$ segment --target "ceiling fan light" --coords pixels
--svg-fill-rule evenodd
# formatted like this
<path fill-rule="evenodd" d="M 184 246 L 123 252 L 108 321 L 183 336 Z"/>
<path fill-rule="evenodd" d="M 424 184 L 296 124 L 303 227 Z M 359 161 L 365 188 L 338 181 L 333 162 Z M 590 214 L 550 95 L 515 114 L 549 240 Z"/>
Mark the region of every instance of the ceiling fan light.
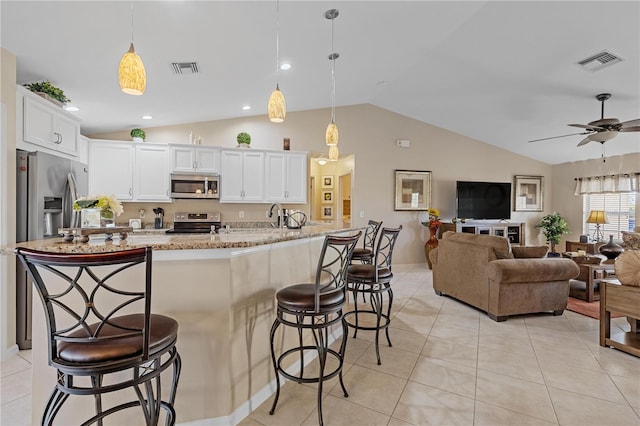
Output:
<path fill-rule="evenodd" d="M 329 151 L 329 160 L 332 161 L 337 161 L 339 158 L 339 150 L 337 146 L 330 146 Z"/>
<path fill-rule="evenodd" d="M 146 74 L 144 65 L 141 59 L 135 52 L 133 43 L 132 42 L 129 49 L 123 56 L 119 65 L 119 83 L 121 88 L 124 93 L 132 95 L 141 95 L 144 93 L 146 86 Z"/>
<path fill-rule="evenodd" d="M 280 123 L 285 120 L 286 112 L 286 101 L 284 96 L 277 85 L 276 89 L 271 93 L 268 103 L 268 114 L 270 122 Z"/>
<path fill-rule="evenodd" d="M 334 147 L 338 144 L 339 138 L 339 133 L 337 125 L 333 122 L 332 122 L 327 126 L 325 138 L 327 146 Z"/>
<path fill-rule="evenodd" d="M 588 136 L 589 139 L 593 141 L 600 142 L 602 143 L 610 140 L 617 136 L 618 132 L 619 131 L 615 131 L 611 130 L 613 131 L 600 131 L 592 134 Z"/>

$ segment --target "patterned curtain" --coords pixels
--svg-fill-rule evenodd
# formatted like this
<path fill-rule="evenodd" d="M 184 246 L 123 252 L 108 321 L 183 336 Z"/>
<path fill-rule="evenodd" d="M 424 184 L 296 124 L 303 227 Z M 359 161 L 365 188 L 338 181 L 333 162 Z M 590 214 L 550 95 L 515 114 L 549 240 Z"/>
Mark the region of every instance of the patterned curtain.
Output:
<path fill-rule="evenodd" d="M 640 192 L 640 173 L 630 173 L 611 175 L 576 178 L 575 195 L 611 193 L 619 193 Z"/>

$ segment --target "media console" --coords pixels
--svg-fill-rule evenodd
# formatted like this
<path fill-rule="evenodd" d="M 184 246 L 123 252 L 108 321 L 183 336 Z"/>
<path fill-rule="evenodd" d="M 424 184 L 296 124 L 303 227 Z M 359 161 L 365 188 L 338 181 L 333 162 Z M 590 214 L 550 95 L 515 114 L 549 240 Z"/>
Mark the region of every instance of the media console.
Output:
<path fill-rule="evenodd" d="M 447 223 L 443 223 L 440 228 L 440 235 L 447 231 L 461 232 L 466 233 L 492 235 L 508 238 L 512 245 L 525 245 L 525 228 L 524 223 L 498 222 L 479 221 L 465 221 L 467 222 Z"/>

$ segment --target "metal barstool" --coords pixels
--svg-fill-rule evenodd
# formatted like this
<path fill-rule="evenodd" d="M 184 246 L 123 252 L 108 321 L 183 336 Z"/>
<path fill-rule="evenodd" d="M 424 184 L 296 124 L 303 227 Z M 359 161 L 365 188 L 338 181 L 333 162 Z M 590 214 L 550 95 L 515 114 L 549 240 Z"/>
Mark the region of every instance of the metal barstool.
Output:
<path fill-rule="evenodd" d="M 119 411 L 133 407 L 141 406 L 145 425 L 157 425 L 161 408 L 166 411 L 165 424 L 174 425 L 176 418 L 174 404 L 181 367 L 181 360 L 176 348 L 178 324 L 173 318 L 151 313 L 151 269 L 152 249 L 148 247 L 115 252 L 82 254 L 52 253 L 17 247 L 16 253 L 31 276 L 44 308 L 47 329 L 49 364 L 57 369 L 57 383 L 47 403 L 41 424 L 50 426 L 69 395 L 93 395 L 96 414 L 82 424 L 102 424 L 105 417 Z M 101 395 L 132 387 L 138 399 L 103 410 Z M 160 374 L 173 365 L 172 382 L 168 401 L 162 401 Z M 131 270 L 143 268 L 145 279 L 138 283 L 130 279 Z M 90 382 L 80 378 L 89 377 Z"/>
<path fill-rule="evenodd" d="M 371 264 L 373 260 L 374 247 L 378 233 L 382 224 L 382 221 L 378 222 L 377 221 L 369 220 L 363 238 L 363 247 L 355 247 L 351 262 L 358 261 L 364 264 Z"/>
<path fill-rule="evenodd" d="M 323 425 L 322 410 L 322 382 L 338 375 L 345 397 L 349 397 L 343 382 L 342 371 L 348 328 L 343 316 L 343 308 L 345 301 L 346 272 L 354 249 L 361 234 L 359 233 L 348 237 L 326 236 L 321 251 L 314 283 L 297 284 L 286 287 L 276 293 L 277 307 L 277 314 L 270 333 L 270 341 L 272 360 L 275 372 L 277 388 L 270 414 L 274 413 L 280 393 L 280 374 L 290 380 L 300 383 L 318 383 L 317 399 L 319 424 Z M 295 328 L 298 333 L 298 345 L 282 352 L 280 356 L 276 358 L 274 342 L 276 332 L 280 324 Z M 304 350 L 317 351 L 319 363 L 319 372 L 317 377 L 304 377 Z M 331 327 L 339 322 L 342 327 L 342 339 L 339 352 L 329 348 L 329 332 Z M 283 366 L 284 359 L 298 353 L 300 357 L 300 367 L 299 374 L 289 374 Z M 328 354 L 338 361 L 338 368 L 326 374 L 324 370 Z M 304 345 L 302 333 L 306 329 L 312 332 L 315 345 Z"/>
<path fill-rule="evenodd" d="M 348 268 L 347 277 L 347 291 L 351 291 L 353 295 L 354 310 L 344 313 L 345 319 L 354 316 L 354 323 L 347 322 L 348 326 L 354 328 L 354 339 L 358 330 L 375 330 L 375 346 L 378 365 L 382 365 L 379 350 L 379 331 L 384 328 L 389 347 L 392 346 L 389 335 L 389 327 L 391 319 L 391 311 L 393 300 L 393 292 L 390 285 L 392 277 L 392 256 L 394 246 L 402 226 L 395 228 L 382 228 L 375 252 L 372 264 L 353 264 Z M 371 309 L 362 310 L 358 308 L 357 293 L 369 294 Z M 362 314 L 374 314 L 376 318 L 376 326 L 371 326 L 360 325 L 358 317 Z M 388 296 L 388 303 L 387 312 L 383 314 L 383 296 L 386 292 Z"/>

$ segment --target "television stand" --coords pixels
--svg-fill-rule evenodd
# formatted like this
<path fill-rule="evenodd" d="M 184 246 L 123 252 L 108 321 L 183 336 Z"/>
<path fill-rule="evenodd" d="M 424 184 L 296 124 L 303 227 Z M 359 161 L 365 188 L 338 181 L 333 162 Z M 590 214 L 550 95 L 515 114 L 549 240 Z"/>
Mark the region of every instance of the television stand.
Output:
<path fill-rule="evenodd" d="M 512 245 L 525 245 L 525 223 L 515 223 L 503 221 L 465 221 L 467 222 L 447 223 L 442 223 L 440 230 L 440 235 L 447 231 L 459 232 L 476 234 L 493 235 L 508 238 Z"/>

